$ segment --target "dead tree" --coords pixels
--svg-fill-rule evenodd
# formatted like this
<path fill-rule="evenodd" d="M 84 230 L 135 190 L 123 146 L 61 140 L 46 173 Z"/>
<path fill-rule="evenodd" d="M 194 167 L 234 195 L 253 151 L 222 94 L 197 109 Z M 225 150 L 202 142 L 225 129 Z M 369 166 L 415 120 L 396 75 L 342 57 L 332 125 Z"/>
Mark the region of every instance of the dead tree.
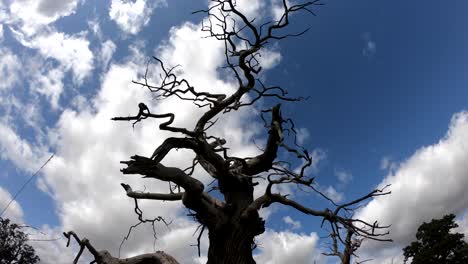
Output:
<path fill-rule="evenodd" d="M 174 68 L 168 67 L 159 58 L 154 58 L 162 73 L 160 83 L 151 83 L 147 70 L 143 80 L 134 82 L 146 88 L 160 99 L 172 97 L 190 101 L 205 110 L 193 128 L 177 127 L 172 124 L 176 117 L 174 113 L 154 113 L 143 103 L 139 103 L 137 115 L 113 118 L 113 120 L 131 121 L 135 124 L 146 119 L 163 120 L 158 129 L 173 132 L 174 136 L 166 139 L 150 157 L 135 155 L 127 161 L 122 161 L 127 167 L 122 169 L 122 173 L 139 175 L 178 186 L 165 193 L 136 192 L 128 184 L 122 184 L 127 196 L 137 200 L 144 199 L 170 201 L 180 201 L 191 211 L 193 216 L 209 233 L 208 264 L 255 264 L 253 257 L 254 238 L 265 231 L 265 222 L 259 215 L 259 210 L 275 203 L 291 207 L 305 214 L 321 218 L 332 227 L 337 238 L 342 240 L 339 229 L 345 228 L 356 236 L 378 240 L 389 240 L 381 237 L 387 233 L 384 227 L 347 216 L 354 207 L 368 199 L 390 193 L 383 190 L 375 190 L 360 198 L 340 205 L 334 203 L 324 211 L 310 208 L 275 190 L 278 185 L 291 184 L 317 192 L 328 200 L 317 188 L 315 178 L 308 175 L 308 169 L 312 164 L 312 157 L 306 149 L 296 144 L 294 124 L 290 119 L 284 118 L 281 112 L 281 102 L 296 102 L 304 99 L 289 97 L 285 89 L 278 86 L 267 86 L 258 78 L 262 69 L 258 59 L 261 51 L 273 43 L 288 38 L 302 36 L 308 29 L 291 33 L 284 33 L 289 24 L 292 14 L 299 12 L 314 13 L 313 8 L 322 4 L 319 0 L 289 5 L 288 1 L 282 0 L 283 14 L 277 21 L 262 23 L 247 17 L 238 9 L 234 0 L 214 0 L 208 9 L 195 12 L 204 14 L 207 18 L 202 22 L 202 29 L 208 36 L 223 42 L 225 47 L 225 68 L 237 82 L 237 89 L 232 95 L 209 93 L 201 87 L 194 88 L 189 81 L 178 76 Z M 255 157 L 239 157 L 231 156 L 224 139 L 211 134 L 210 129 L 216 118 L 245 107 L 253 107 L 256 102 L 264 99 L 274 101 L 271 108 L 261 111 L 261 117 L 268 131 L 266 144 L 261 152 Z M 192 168 L 186 169 L 164 166 L 164 158 L 172 149 L 186 149 L 194 152 L 195 156 Z M 223 199 L 219 199 L 208 193 L 205 185 L 193 175 L 195 166 L 201 166 L 215 181 Z M 166 263 L 153 256 L 154 261 L 145 260 L 128 262 L 109 257 L 109 261 L 105 259 L 106 254 L 98 252 L 91 247 L 89 241 L 81 241 L 75 237 L 83 249 L 87 247 L 99 263 Z M 278 160 L 280 150 L 290 154 L 300 164 L 299 169 L 293 168 L 291 160 Z M 267 182 L 263 195 L 254 198 L 254 188 L 259 188 L 261 179 Z"/>

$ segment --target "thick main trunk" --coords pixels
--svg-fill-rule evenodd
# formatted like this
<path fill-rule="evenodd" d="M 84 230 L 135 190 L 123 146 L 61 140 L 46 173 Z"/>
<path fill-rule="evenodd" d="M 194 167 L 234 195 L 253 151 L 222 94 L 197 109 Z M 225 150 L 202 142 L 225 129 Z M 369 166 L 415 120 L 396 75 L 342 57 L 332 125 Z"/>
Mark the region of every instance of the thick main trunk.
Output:
<path fill-rule="evenodd" d="M 253 230 L 248 230 L 252 228 L 243 228 L 243 226 L 238 224 L 231 225 L 226 225 L 215 230 L 209 230 L 209 239 L 210 243 L 208 253 L 208 260 L 207 264 L 216 264 L 220 263 L 227 264 L 255 264 L 252 254 L 252 248 L 255 236 Z"/>
<path fill-rule="evenodd" d="M 264 220 L 259 216 L 257 211 L 247 214 L 242 214 L 245 210 L 253 201 L 253 186 L 251 178 L 243 177 L 235 177 L 238 176 L 234 173 L 226 177 L 220 177 L 219 182 L 219 187 L 220 191 L 224 196 L 226 204 L 215 221 L 207 222 L 209 235 L 208 264 L 255 264 L 252 254 L 254 243 L 254 237 L 264 232 Z"/>

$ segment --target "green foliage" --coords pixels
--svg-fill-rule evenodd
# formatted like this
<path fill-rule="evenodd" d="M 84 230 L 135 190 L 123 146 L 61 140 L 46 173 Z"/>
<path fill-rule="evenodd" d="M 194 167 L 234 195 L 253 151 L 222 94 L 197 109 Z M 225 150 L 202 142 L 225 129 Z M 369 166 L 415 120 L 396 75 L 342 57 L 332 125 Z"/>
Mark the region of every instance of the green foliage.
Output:
<path fill-rule="evenodd" d="M 0 218 L 0 264 L 32 264 L 36 263 L 40 260 L 38 256 L 36 256 L 33 248 L 29 245 L 25 243 L 27 240 L 27 235 L 20 230 L 21 227 L 16 224 L 12 223 L 7 219 Z"/>
<path fill-rule="evenodd" d="M 432 219 L 432 221 L 428 223 L 424 223 L 419 227 L 416 235 L 417 241 L 413 242 L 408 246 L 403 249 L 406 263 L 408 259 L 412 257 L 412 264 L 468 264 L 468 245 L 464 240 L 464 234 L 456 233 L 450 233 L 450 230 L 459 226 L 454 221 L 455 215 L 451 214 L 445 216 L 441 219 Z"/>

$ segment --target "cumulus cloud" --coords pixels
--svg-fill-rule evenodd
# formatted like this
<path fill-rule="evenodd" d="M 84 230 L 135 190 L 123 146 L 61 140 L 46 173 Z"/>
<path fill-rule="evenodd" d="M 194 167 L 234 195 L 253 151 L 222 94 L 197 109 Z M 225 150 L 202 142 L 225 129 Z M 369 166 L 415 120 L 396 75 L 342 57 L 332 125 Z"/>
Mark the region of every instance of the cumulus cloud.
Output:
<path fill-rule="evenodd" d="M 116 45 L 110 40 L 106 40 L 106 41 L 102 43 L 101 50 L 100 54 L 99 59 L 103 67 L 103 68 L 107 68 L 108 65 L 116 49 Z"/>
<path fill-rule="evenodd" d="M 18 57 L 14 54 L 7 48 L 0 48 L 0 74 L 2 77 L 0 84 L 0 93 L 3 90 L 8 90 L 12 88 L 14 84 L 15 84 L 19 81 L 21 72 L 20 72 L 22 65 Z"/>
<path fill-rule="evenodd" d="M 258 57 L 257 58 L 258 61 L 263 70 L 267 70 L 272 68 L 279 64 L 281 60 L 281 54 L 275 50 L 265 49 L 260 52 Z"/>
<path fill-rule="evenodd" d="M 262 9 L 265 5 L 265 1 L 257 0 L 237 0 L 236 3 L 238 10 L 242 13 L 250 20 L 258 18 L 261 15 Z"/>
<path fill-rule="evenodd" d="M 167 187 L 150 182 L 123 176 L 119 171 L 119 161 L 127 159 L 131 155 L 136 153 L 148 155 L 161 139 L 155 139 L 154 125 L 149 122 L 144 125 L 137 126 L 134 131 L 127 123 L 117 123 L 110 121 L 110 117 L 120 114 L 125 115 L 135 112 L 137 103 L 149 99 L 145 90 L 131 85 L 131 81 L 137 74 L 138 65 L 129 62 L 125 64 L 112 65 L 102 81 L 102 87 L 97 96 L 89 106 L 82 106 L 79 110 L 65 109 L 54 131 L 56 135 L 54 144 L 57 149 L 57 157 L 44 169 L 45 177 L 40 180 L 40 187 L 56 200 L 63 230 L 74 230 L 83 236 L 87 236 L 97 248 L 110 250 L 116 256 L 120 242 L 130 226 L 138 221 L 133 213 L 133 201 L 127 198 L 119 185 L 122 182 L 130 183 L 135 189 L 144 189 L 143 184 L 151 191 L 166 191 Z M 162 215 L 172 220 L 177 218 L 180 205 L 176 203 L 148 203 L 142 202 L 141 207 L 148 217 Z M 122 256 L 137 252 L 140 248 L 147 249 L 147 245 L 152 245 L 151 228 L 144 226 L 135 231 L 139 239 L 133 240 L 123 249 Z M 163 224 L 157 226 L 159 234 L 166 234 L 167 230 Z"/>
<path fill-rule="evenodd" d="M 453 213 L 459 215 L 465 212 L 468 207 L 468 197 L 465 192 L 468 185 L 468 165 L 466 161 L 468 157 L 468 112 L 461 112 L 454 115 L 451 120 L 447 134 L 435 144 L 418 149 L 411 157 L 400 163 L 398 167 L 394 172 L 390 172 L 378 186 L 380 188 L 390 183 L 391 195 L 381 196 L 374 199 L 366 206 L 358 212 L 357 217 L 371 221 L 377 220 L 383 224 L 391 224 L 390 233 L 396 244 L 400 249 L 414 239 L 415 234 L 419 225 L 434 218 L 439 218 L 446 214 Z M 373 249 L 389 246 L 381 243 L 367 243 L 363 249 L 366 253 Z"/>
<path fill-rule="evenodd" d="M 273 17 L 274 21 L 279 21 L 284 13 L 284 9 L 282 1 L 278 0 L 274 0 L 272 1 L 271 12 L 271 16 Z M 286 1 L 287 5 L 290 6 L 290 1 Z"/>
<path fill-rule="evenodd" d="M 47 97 L 48 98 L 53 109 L 59 109 L 59 99 L 61 94 L 63 90 L 63 82 L 64 72 L 59 68 L 54 68 L 44 73 L 41 71 L 37 72 L 33 77 L 31 81 L 31 90 L 35 91 Z"/>
<path fill-rule="evenodd" d="M 206 263 L 206 253 L 208 249 L 208 236 L 206 231 L 200 239 L 200 248 L 202 255 L 199 257 L 194 254 L 194 246 L 191 246 L 197 243 L 196 242 L 198 224 L 191 222 L 183 222 L 179 226 L 175 228 L 171 227 L 171 232 L 166 233 L 165 235 L 156 241 L 156 246 L 160 249 L 171 255 L 176 257 L 179 263 Z"/>
<path fill-rule="evenodd" d="M 324 257 L 321 254 L 319 249 L 317 248 L 319 239 L 316 233 L 304 234 L 300 234 L 288 231 L 282 232 L 276 232 L 272 230 L 268 230 L 257 238 L 257 242 L 260 253 L 254 256 L 257 263 L 272 264 L 295 263 L 302 264 L 325 263 Z"/>
<path fill-rule="evenodd" d="M 9 17 L 5 19 L 10 23 L 8 24 L 18 25 L 21 29 L 22 32 L 29 36 L 31 36 L 42 30 L 43 26 L 47 25 L 62 17 L 67 16 L 75 12 L 80 0 L 65 0 L 61 1 L 51 0 L 17 0 L 10 3 L 9 8 L 9 12 L 4 15 Z"/>
<path fill-rule="evenodd" d="M 290 216 L 286 216 L 282 218 L 285 223 L 290 225 L 292 229 L 297 229 L 301 228 L 301 223 L 302 222 L 298 221 L 293 220 Z"/>
<path fill-rule="evenodd" d="M 22 223 L 23 221 L 23 211 L 19 203 L 15 201 L 12 201 L 7 210 L 5 210 L 2 216 L 3 218 L 7 218 L 16 223 Z M 0 210 L 2 211 L 5 209 L 12 199 L 12 195 L 5 189 L 0 186 Z"/>
<path fill-rule="evenodd" d="M 344 193 L 338 191 L 332 186 L 323 187 L 319 186 L 319 190 L 325 195 L 329 198 L 334 202 L 336 203 L 340 203 L 344 198 Z"/>
<path fill-rule="evenodd" d="M 37 168 L 44 156 L 44 153 L 48 153 L 44 147 L 32 145 L 27 141 L 19 136 L 13 128 L 6 124 L 0 122 L 0 135 L 2 135 L 0 138 L 0 158 L 2 159 L 11 161 L 16 167 L 31 172 Z"/>
<path fill-rule="evenodd" d="M 133 34 L 137 34 L 150 20 L 152 14 L 155 8 L 166 4 L 166 0 L 155 0 L 151 1 L 137 0 L 132 0 L 128 1 L 124 0 L 112 0 L 109 12 L 110 19 L 114 21 L 118 25 L 120 29 L 126 33 Z"/>
<path fill-rule="evenodd" d="M 33 49 L 37 49 L 44 58 L 51 58 L 57 60 L 62 66 L 65 71 L 73 71 L 74 80 L 80 83 L 87 77 L 89 76 L 93 67 L 93 62 L 94 58 L 93 54 L 89 48 L 89 42 L 83 34 L 68 35 L 68 34 L 61 32 L 52 32 L 42 33 L 34 37 L 30 38 L 17 31 L 13 31 L 15 37 L 22 45 Z"/>
<path fill-rule="evenodd" d="M 387 170 L 391 172 L 395 171 L 398 167 L 398 165 L 396 161 L 395 161 L 390 157 L 386 157 L 388 156 L 381 158 L 380 169 L 386 171 Z"/>
<path fill-rule="evenodd" d="M 87 21 L 88 27 L 91 31 L 98 39 L 102 39 L 102 33 L 103 35 L 99 21 L 97 18 L 95 18 Z"/>

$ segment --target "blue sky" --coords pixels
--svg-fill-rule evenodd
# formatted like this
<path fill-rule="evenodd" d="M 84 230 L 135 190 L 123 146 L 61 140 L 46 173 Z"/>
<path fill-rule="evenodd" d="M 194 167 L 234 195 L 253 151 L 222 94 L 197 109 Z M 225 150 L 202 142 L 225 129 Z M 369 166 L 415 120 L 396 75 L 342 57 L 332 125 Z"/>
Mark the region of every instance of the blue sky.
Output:
<path fill-rule="evenodd" d="M 151 94 L 130 82 L 140 78 L 150 57 L 156 55 L 173 65 L 181 64 L 185 76 L 203 89 L 234 89 L 217 68 L 222 63 L 219 43 L 202 37 L 198 29 L 202 16 L 190 12 L 206 7 L 208 1 L 91 1 L 69 0 L 59 3 L 47 0 L 10 1 L 0 0 L 0 167 L 0 208 L 4 206 L 27 179 L 53 153 L 57 153 L 34 182 L 29 185 L 7 212 L 7 216 L 41 228 L 48 237 L 59 237 L 62 230 L 72 229 L 96 242 L 97 246 L 115 252 L 128 227 L 136 222 L 130 199 L 126 198 L 119 185 L 123 181 L 141 188 L 164 189 L 156 184 L 126 177 L 119 173 L 119 162 L 136 153 L 149 155 L 167 134 L 155 131 L 156 124 L 148 122 L 132 129 L 130 125 L 108 121 L 112 116 L 133 114 L 140 100 L 161 111 L 176 111 L 180 124 L 190 126 L 198 112 L 176 101 L 159 102 L 151 100 Z M 353 1 L 322 1 L 326 4 L 316 9 L 317 16 L 296 15 L 290 30 L 311 29 L 303 36 L 286 40 L 267 48 L 263 79 L 270 84 L 281 85 L 293 95 L 311 96 L 307 101 L 283 106 L 283 115 L 294 119 L 307 146 L 316 157 L 315 167 L 312 171 L 324 191 L 338 200 L 345 201 L 366 193 L 379 185 L 391 183 L 393 194 L 371 202 L 358 213 L 361 217 L 391 223 L 394 244 L 367 244 L 360 254 L 374 258 L 375 263 L 390 263 L 390 259 L 401 260 L 401 247 L 410 241 L 420 223 L 451 213 L 457 213 L 461 232 L 468 233 L 468 196 L 464 190 L 468 183 L 468 125 L 467 52 L 468 36 L 466 12 L 468 5 L 467 1 L 385 1 L 357 0 Z M 283 263 L 281 257 L 297 256 L 296 263 L 335 263 L 319 256 L 326 244 L 318 225 L 319 221 L 288 209 L 273 208 L 268 211 L 268 231 L 259 239 L 262 246 L 256 257 L 259 263 Z M 180 205 L 146 204 L 147 210 L 178 219 L 171 230 L 161 227 L 157 246 L 182 258 L 187 263 L 197 263 L 196 250 L 189 246 L 195 224 L 182 216 L 185 212 Z M 252 139 L 260 141 L 265 133 L 256 114 L 248 110 L 227 116 L 213 131 L 231 139 L 233 152 L 247 155 L 256 151 Z M 63 250 L 65 240 L 34 244 L 45 263 L 66 263 L 73 258 L 73 250 Z M 238 1 L 249 15 L 261 18 L 271 16 L 276 1 Z M 123 253 L 129 255 L 151 250 L 152 237 L 142 228 L 127 245 Z M 330 206 L 313 195 L 295 194 L 297 199 L 314 208 Z M 175 165 L 184 165 L 183 152 L 171 156 Z M 273 103 L 266 101 L 256 109 Z"/>

